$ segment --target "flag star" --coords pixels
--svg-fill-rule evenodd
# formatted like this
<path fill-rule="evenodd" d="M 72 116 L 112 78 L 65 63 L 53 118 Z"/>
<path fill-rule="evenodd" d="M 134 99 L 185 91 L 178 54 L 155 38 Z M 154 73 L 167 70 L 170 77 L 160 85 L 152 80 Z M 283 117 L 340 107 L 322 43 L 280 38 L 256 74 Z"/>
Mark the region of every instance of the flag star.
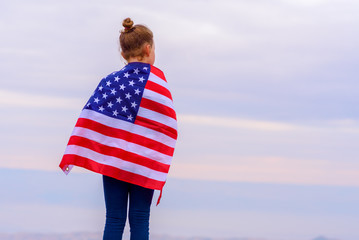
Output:
<path fill-rule="evenodd" d="M 108 102 L 108 107 L 111 108 L 112 108 L 113 104 L 112 102 Z"/>
<path fill-rule="evenodd" d="M 125 99 L 126 98 L 129 99 L 133 96 L 129 93 L 128 93 L 124 95 L 126 95 Z"/>
<path fill-rule="evenodd" d="M 106 86 L 110 86 L 111 85 L 111 81 L 107 81 L 106 84 Z"/>
<path fill-rule="evenodd" d="M 90 105 L 90 101 L 88 104 L 87 102 L 87 107 L 91 106 Z"/>
<path fill-rule="evenodd" d="M 121 90 L 124 90 L 126 88 L 124 84 L 123 84 L 119 86 Z"/>
<path fill-rule="evenodd" d="M 100 99 L 96 98 L 95 97 L 94 102 L 98 103 L 100 101 L 98 100 Z"/>
<path fill-rule="evenodd" d="M 122 106 L 122 111 L 125 112 L 129 109 L 125 106 L 123 108 Z"/>
<path fill-rule="evenodd" d="M 118 82 L 120 78 L 117 76 L 116 76 L 114 81 L 117 82 Z"/>
<path fill-rule="evenodd" d="M 131 114 L 128 116 L 127 115 L 127 119 L 132 121 L 133 118 Z"/>
<path fill-rule="evenodd" d="M 106 99 L 108 95 L 105 93 L 101 95 L 103 96 L 102 97 L 105 99 Z"/>
<path fill-rule="evenodd" d="M 114 116 L 117 116 L 118 114 L 117 110 L 114 110 L 113 113 Z"/>
<path fill-rule="evenodd" d="M 116 102 L 119 103 L 121 103 L 122 100 L 119 96 L 117 99 L 116 97 Z"/>
<path fill-rule="evenodd" d="M 135 70 L 134 68 L 134 73 L 137 74 L 140 72 L 138 68 L 136 68 Z"/>
<path fill-rule="evenodd" d="M 103 87 L 104 86 L 100 86 L 99 89 L 99 91 L 102 91 Z"/>
<path fill-rule="evenodd" d="M 142 84 L 145 79 L 141 76 L 139 79 L 139 80 Z"/>
<path fill-rule="evenodd" d="M 136 89 L 135 92 L 136 95 L 139 95 L 141 91 L 138 89 Z"/>
<path fill-rule="evenodd" d="M 148 67 L 143 67 L 143 69 L 147 71 L 148 69 Z"/>
<path fill-rule="evenodd" d="M 125 74 L 124 72 L 124 77 L 128 78 L 130 75 L 127 71 Z"/>
<path fill-rule="evenodd" d="M 100 106 L 99 109 L 99 111 L 103 112 L 104 111 L 104 107 L 102 106 Z"/>
<path fill-rule="evenodd" d="M 111 94 L 115 95 L 117 91 L 115 89 L 111 89 Z"/>
<path fill-rule="evenodd" d="M 132 86 L 134 86 L 134 81 L 132 79 L 130 82 L 129 80 L 129 85 Z"/>
<path fill-rule="evenodd" d="M 136 108 L 136 106 L 139 105 L 135 103 L 137 102 L 132 102 L 131 105 L 131 107 Z"/>

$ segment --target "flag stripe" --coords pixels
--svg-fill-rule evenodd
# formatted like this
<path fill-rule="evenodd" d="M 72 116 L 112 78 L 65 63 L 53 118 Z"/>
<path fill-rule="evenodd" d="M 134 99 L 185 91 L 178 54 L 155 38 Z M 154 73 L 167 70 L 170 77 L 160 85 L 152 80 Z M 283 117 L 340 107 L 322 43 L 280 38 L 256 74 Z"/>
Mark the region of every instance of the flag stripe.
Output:
<path fill-rule="evenodd" d="M 117 138 L 146 147 L 167 155 L 172 156 L 174 149 L 167 146 L 161 143 L 145 137 L 135 134 L 129 132 L 124 130 L 117 129 L 110 127 L 89 119 L 79 118 L 76 124 L 76 127 L 81 127 L 89 129 L 110 137 Z"/>
<path fill-rule="evenodd" d="M 154 82 L 148 80 L 146 84 L 145 89 L 148 89 L 158 93 L 167 97 L 172 100 L 172 97 L 170 91 L 166 88 Z"/>
<path fill-rule="evenodd" d="M 150 73 L 148 80 L 160 85 L 168 89 L 169 89 L 168 84 L 166 81 L 166 80 L 163 79 L 152 73 Z"/>
<path fill-rule="evenodd" d="M 92 171 L 108 176 L 144 187 L 152 189 L 161 190 L 165 182 L 163 181 L 159 181 L 155 180 L 136 174 L 126 171 L 120 169 L 112 166 L 102 164 L 87 158 L 72 154 L 68 154 L 63 156 L 60 166 L 60 168 L 64 168 L 68 165 L 73 164 L 77 166 L 83 167 Z"/>
<path fill-rule="evenodd" d="M 86 128 L 75 127 L 72 135 L 86 138 L 92 140 L 96 142 L 100 142 L 105 145 L 122 149 L 157 161 L 166 164 L 170 164 L 172 157 L 142 146 L 140 145 L 128 142 L 121 139 L 109 137 Z"/>
<path fill-rule="evenodd" d="M 92 160 L 101 164 L 107 165 L 119 168 L 126 171 L 130 172 L 149 178 L 154 179 L 158 181 L 165 181 L 167 173 L 159 172 L 140 165 L 125 161 L 119 158 L 101 154 L 89 149 L 80 146 L 68 145 L 66 149 L 65 154 L 71 154 L 87 158 Z"/>
<path fill-rule="evenodd" d="M 158 68 L 151 65 L 151 73 L 155 74 L 157 76 L 167 82 L 163 72 L 159 69 Z"/>
<path fill-rule="evenodd" d="M 136 124 L 143 126 L 147 128 L 161 132 L 174 139 L 177 139 L 177 130 L 167 126 L 155 121 L 146 118 L 140 117 L 142 116 L 137 116 L 135 123 Z"/>
<path fill-rule="evenodd" d="M 169 165 L 161 163 L 134 153 L 126 151 L 120 148 L 113 147 L 105 145 L 95 141 L 82 137 L 76 136 L 72 136 L 69 141 L 68 145 L 75 145 L 90 149 L 101 154 L 110 156 L 120 158 L 125 161 L 130 162 L 141 165 L 147 167 L 156 171 L 167 173 L 169 170 Z"/>
<path fill-rule="evenodd" d="M 138 112 L 137 117 L 139 116 L 150 120 L 155 121 L 162 124 L 175 130 L 177 129 L 177 122 L 176 120 L 172 118 L 157 112 L 145 108 L 141 108 L 141 106 Z"/>
<path fill-rule="evenodd" d="M 162 114 L 172 118 L 176 120 L 176 115 L 175 111 L 171 108 L 157 102 L 153 101 L 149 99 L 143 98 L 141 101 L 140 107 L 143 108 L 149 109 L 150 110 L 155 111 Z"/>
<path fill-rule="evenodd" d="M 173 101 L 167 97 L 158 93 L 148 89 L 144 89 L 143 98 L 144 100 L 144 98 L 152 100 L 162 104 L 171 108 L 174 108 L 173 103 Z"/>
<path fill-rule="evenodd" d="M 152 139 L 155 141 L 160 142 L 172 148 L 174 148 L 176 143 L 176 140 L 159 131 L 155 131 L 151 129 L 128 122 L 122 120 L 118 120 L 96 112 L 95 111 L 84 109 L 80 115 L 80 118 L 83 118 L 93 120 L 101 124 L 106 125 L 113 128 L 129 131 L 135 134 L 137 134 L 147 138 Z"/>

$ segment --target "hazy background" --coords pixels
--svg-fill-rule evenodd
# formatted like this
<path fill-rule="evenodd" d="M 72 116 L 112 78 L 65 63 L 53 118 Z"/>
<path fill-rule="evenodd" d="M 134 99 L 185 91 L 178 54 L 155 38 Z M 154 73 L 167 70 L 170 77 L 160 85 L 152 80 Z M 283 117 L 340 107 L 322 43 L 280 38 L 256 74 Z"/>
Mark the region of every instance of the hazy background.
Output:
<path fill-rule="evenodd" d="M 156 66 L 164 71 L 173 93 L 179 124 L 179 140 L 161 204 L 152 210 L 151 229 L 152 233 L 187 236 L 230 237 L 258 237 L 270 239 L 297 240 L 310 239 L 321 234 L 342 240 L 357 240 L 359 236 L 357 225 L 359 218 L 359 169 L 358 152 L 359 130 L 358 64 L 359 58 L 359 2 L 352 0 L 282 0 L 212 1 L 208 0 L 182 1 L 68 1 L 15 1 L 0 1 L 0 82 L 0 132 L 0 232 L 47 232 L 102 231 L 105 213 L 100 175 L 77 169 L 68 176 L 63 175 L 58 166 L 73 127 L 82 108 L 102 77 L 124 65 L 119 53 L 117 40 L 123 18 L 130 17 L 137 23 L 146 24 L 154 33 L 156 48 Z"/>

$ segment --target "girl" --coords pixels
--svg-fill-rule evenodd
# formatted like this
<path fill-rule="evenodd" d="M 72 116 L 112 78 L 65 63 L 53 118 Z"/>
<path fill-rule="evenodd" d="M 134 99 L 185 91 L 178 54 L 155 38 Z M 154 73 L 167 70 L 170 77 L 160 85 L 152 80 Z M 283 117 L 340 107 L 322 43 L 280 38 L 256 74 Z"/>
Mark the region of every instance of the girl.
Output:
<path fill-rule="evenodd" d="M 169 169 L 177 137 L 177 127 L 176 114 L 173 108 L 172 96 L 168 88 L 166 80 L 162 71 L 153 66 L 155 59 L 155 49 L 152 31 L 143 25 L 134 25 L 130 18 L 126 18 L 123 22 L 124 31 L 122 30 L 119 38 L 121 50 L 121 54 L 128 64 L 122 69 L 103 78 L 82 111 L 71 136 L 60 166 L 66 174 L 70 171 L 73 165 L 80 166 L 103 175 L 103 182 L 106 210 L 106 221 L 103 238 L 105 240 L 121 240 L 127 217 L 127 206 L 131 236 L 130 240 L 149 240 L 149 226 L 150 208 L 154 190 L 160 190 L 159 202 Z"/>

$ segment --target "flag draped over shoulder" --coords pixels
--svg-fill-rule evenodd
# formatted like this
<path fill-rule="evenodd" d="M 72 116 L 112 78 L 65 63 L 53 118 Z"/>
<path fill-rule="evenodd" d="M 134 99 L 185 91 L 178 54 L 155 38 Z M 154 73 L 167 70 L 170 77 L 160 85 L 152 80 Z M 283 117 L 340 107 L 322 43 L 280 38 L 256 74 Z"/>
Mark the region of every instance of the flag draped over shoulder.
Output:
<path fill-rule="evenodd" d="M 68 174 L 73 166 L 77 166 L 124 181 L 148 188 L 162 191 L 172 159 L 177 138 L 177 123 L 171 94 L 168 87 L 167 82 L 162 71 L 149 64 L 137 62 L 129 64 L 119 71 L 113 73 L 102 79 L 82 111 L 71 135 L 60 165 L 61 170 Z"/>

